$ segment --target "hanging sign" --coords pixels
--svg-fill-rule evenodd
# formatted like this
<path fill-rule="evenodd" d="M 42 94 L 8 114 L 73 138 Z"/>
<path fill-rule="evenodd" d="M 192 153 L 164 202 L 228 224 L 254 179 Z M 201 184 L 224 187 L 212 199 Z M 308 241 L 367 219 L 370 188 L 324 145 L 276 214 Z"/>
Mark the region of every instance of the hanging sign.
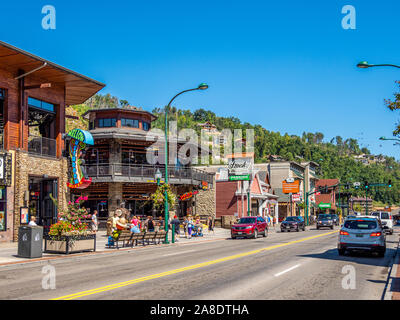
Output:
<path fill-rule="evenodd" d="M 299 193 L 300 185 L 299 179 L 294 181 L 295 182 L 289 183 L 285 180 L 283 180 L 282 183 L 282 192 L 285 193 Z"/>
<path fill-rule="evenodd" d="M 191 198 L 195 195 L 199 193 L 199 191 L 192 191 L 194 192 L 189 192 L 182 195 L 182 197 L 181 195 L 179 199 L 182 201 L 183 201 L 187 200 Z"/>
<path fill-rule="evenodd" d="M 72 189 L 85 189 L 91 184 L 92 180 L 91 178 L 87 179 L 84 174 L 83 169 L 81 166 L 82 160 L 80 159 L 82 152 L 86 147 L 88 145 L 93 145 L 94 143 L 93 136 L 87 131 L 79 129 L 74 129 L 67 134 L 71 139 L 69 143 L 69 152 L 71 163 L 72 175 L 69 182 L 67 184 L 68 187 Z"/>

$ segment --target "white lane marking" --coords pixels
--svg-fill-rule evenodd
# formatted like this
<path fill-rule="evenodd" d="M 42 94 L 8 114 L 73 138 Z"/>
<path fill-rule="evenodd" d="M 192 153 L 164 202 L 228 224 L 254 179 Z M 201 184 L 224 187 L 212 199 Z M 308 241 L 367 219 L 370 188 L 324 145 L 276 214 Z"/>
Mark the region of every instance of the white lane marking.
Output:
<path fill-rule="evenodd" d="M 299 267 L 301 265 L 299 264 L 298 264 L 294 266 L 281 272 L 274 275 L 276 277 L 278 277 L 283 274 L 293 270 Z"/>
<path fill-rule="evenodd" d="M 196 251 L 194 250 L 190 250 L 186 251 L 178 252 L 174 253 L 162 255 L 165 256 L 170 256 L 182 254 Z"/>

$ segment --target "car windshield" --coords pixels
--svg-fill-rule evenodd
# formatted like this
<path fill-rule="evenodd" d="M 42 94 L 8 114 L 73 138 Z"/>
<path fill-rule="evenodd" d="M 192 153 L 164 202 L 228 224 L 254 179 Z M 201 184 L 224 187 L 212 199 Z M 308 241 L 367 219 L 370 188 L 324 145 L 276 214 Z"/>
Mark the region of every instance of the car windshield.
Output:
<path fill-rule="evenodd" d="M 344 227 L 350 229 L 373 229 L 377 228 L 377 223 L 376 221 L 368 220 L 349 220 L 351 221 L 347 221 L 344 223 Z"/>
<path fill-rule="evenodd" d="M 239 219 L 238 224 L 244 224 L 255 223 L 255 218 L 245 217 L 244 218 L 240 218 L 240 221 Z"/>
<path fill-rule="evenodd" d="M 389 219 L 389 214 L 386 212 L 382 212 L 381 214 L 381 218 L 382 220 L 385 219 Z"/>
<path fill-rule="evenodd" d="M 390 219 L 389 217 L 389 213 L 387 212 L 373 212 L 372 215 L 377 217 L 383 220 L 384 219 Z"/>
<path fill-rule="evenodd" d="M 318 217 L 318 219 L 332 219 L 331 215 L 329 214 L 320 214 Z"/>
<path fill-rule="evenodd" d="M 296 217 L 288 217 L 284 220 L 289 221 L 297 221 L 300 220 Z"/>

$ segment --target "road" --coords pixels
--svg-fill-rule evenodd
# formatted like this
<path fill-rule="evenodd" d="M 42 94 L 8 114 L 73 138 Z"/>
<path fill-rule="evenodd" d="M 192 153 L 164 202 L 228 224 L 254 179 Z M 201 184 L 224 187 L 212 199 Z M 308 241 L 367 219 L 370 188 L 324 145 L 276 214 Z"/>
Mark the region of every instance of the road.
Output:
<path fill-rule="evenodd" d="M 111 299 L 115 300 L 142 299 L 162 300 L 245 299 L 253 300 L 262 299 L 381 299 L 385 288 L 389 264 L 397 247 L 400 231 L 397 226 L 392 236 L 387 236 L 387 250 L 384 258 L 362 254 L 339 256 L 336 249 L 338 230 L 320 230 L 310 227 L 306 232 L 271 232 L 267 238 L 227 240 L 179 244 L 167 246 L 153 246 L 125 251 L 76 257 L 33 263 L 0 267 L 0 299 Z M 355 272 L 355 288 L 343 288 L 344 268 L 353 268 Z M 48 279 L 49 270 L 55 270 L 55 288 L 48 288 L 51 283 Z"/>

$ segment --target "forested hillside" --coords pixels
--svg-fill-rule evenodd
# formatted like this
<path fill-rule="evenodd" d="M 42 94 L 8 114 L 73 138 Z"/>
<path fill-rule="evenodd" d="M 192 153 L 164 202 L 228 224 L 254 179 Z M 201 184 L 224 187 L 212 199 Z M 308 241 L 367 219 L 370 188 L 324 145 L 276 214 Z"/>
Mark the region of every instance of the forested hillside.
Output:
<path fill-rule="evenodd" d="M 200 128 L 197 124 L 209 121 L 215 125 L 218 130 L 227 129 L 248 129 L 254 129 L 255 149 L 255 161 L 259 163 L 268 161 L 268 155 L 277 155 L 287 160 L 296 161 L 314 161 L 320 165 L 319 178 L 339 178 L 341 183 L 352 182 L 387 183 L 391 178 L 392 182 L 392 188 L 383 187 L 370 189 L 369 194 L 376 201 L 388 204 L 400 204 L 400 164 L 392 157 L 382 156 L 382 162 L 366 164 L 356 161 L 355 156 L 363 154 L 370 154 L 368 149 L 360 147 L 357 140 L 352 138 L 343 138 L 339 136 L 326 138 L 321 132 L 314 133 L 304 132 L 301 137 L 284 133 L 270 131 L 257 124 L 243 123 L 237 117 L 219 117 L 214 112 L 201 109 L 194 111 L 177 109 L 173 106 L 169 111 L 169 120 L 177 120 L 179 129 L 191 128 L 199 132 Z M 77 113 L 81 114 L 90 108 L 126 107 L 130 104 L 125 100 L 119 100 L 115 97 L 96 95 L 83 105 L 70 107 Z M 164 129 L 164 108 L 156 108 L 152 111 L 158 118 L 151 126 Z M 365 191 L 361 189 L 354 189 L 354 194 L 365 196 Z M 86 125 L 85 120 L 81 119 L 81 124 Z"/>

